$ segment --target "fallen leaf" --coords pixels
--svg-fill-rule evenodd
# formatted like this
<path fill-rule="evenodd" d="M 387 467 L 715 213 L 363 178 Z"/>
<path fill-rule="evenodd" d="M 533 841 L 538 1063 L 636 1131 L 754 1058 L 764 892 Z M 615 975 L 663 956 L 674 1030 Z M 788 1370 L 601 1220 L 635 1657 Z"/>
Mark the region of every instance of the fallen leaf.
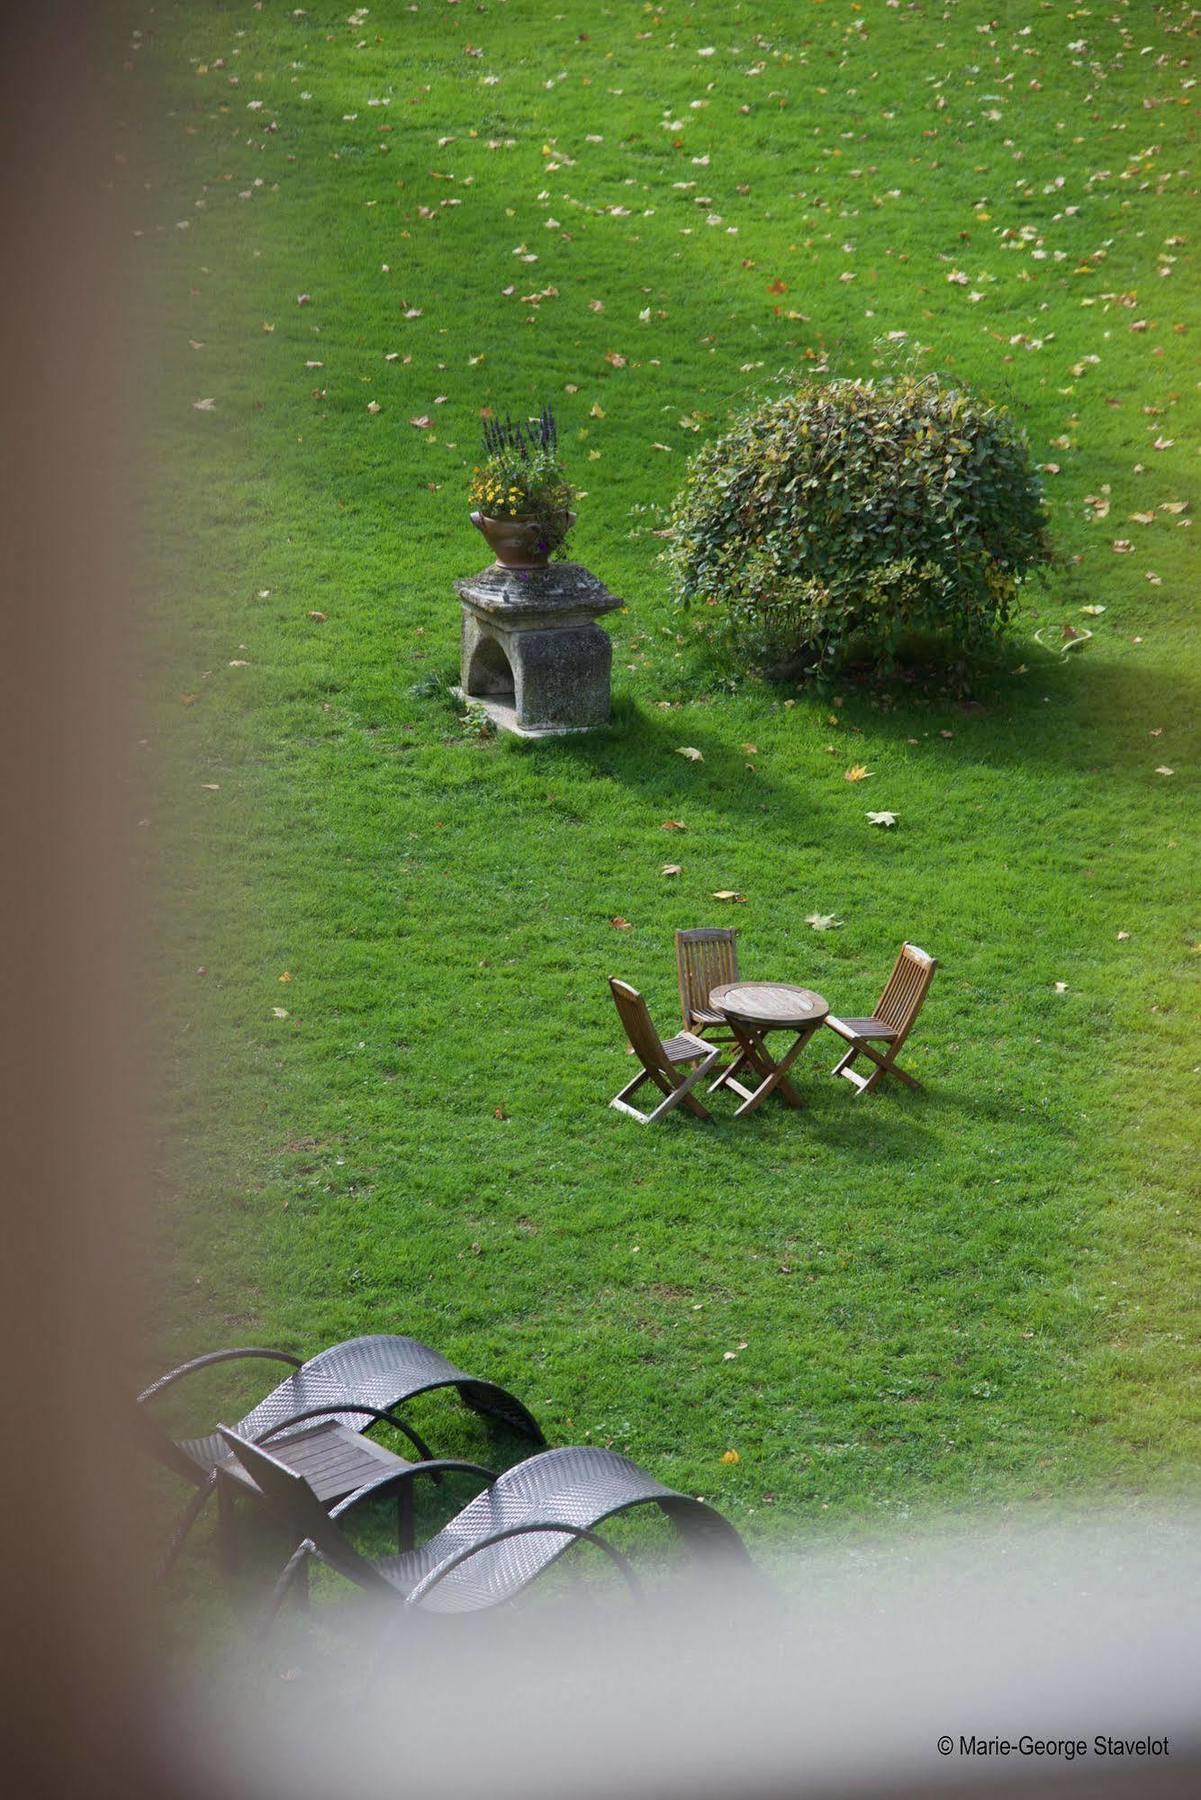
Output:
<path fill-rule="evenodd" d="M 367 410 L 369 414 L 378 414 L 381 410 L 381 404 L 377 401 L 373 400 L 367 403 Z"/>
<path fill-rule="evenodd" d="M 1083 615 L 1096 617 L 1101 615 L 1107 610 L 1104 604 L 1092 604 L 1083 606 L 1080 610 Z"/>
<path fill-rule="evenodd" d="M 615 916 L 608 919 L 611 926 L 620 930 L 627 930 L 632 928 L 631 922 L 627 919 L 621 916 Z"/>
<path fill-rule="evenodd" d="M 315 622 L 325 622 L 327 617 L 325 612 L 317 610 L 309 610 L 306 616 L 311 620 Z"/>
<path fill-rule="evenodd" d="M 1128 941 L 1131 935 L 1128 931 L 1118 931 L 1116 935 L 1118 942 Z"/>
<path fill-rule="evenodd" d="M 193 409 L 205 412 L 211 412 L 216 410 L 216 401 L 211 397 L 206 397 L 192 403 Z"/>
<path fill-rule="evenodd" d="M 872 825 L 890 828 L 895 825 L 898 815 L 889 811 L 869 811 L 864 815 Z"/>
<path fill-rule="evenodd" d="M 1054 988 L 1057 993 L 1063 993 L 1067 991 L 1068 985 L 1065 981 L 1056 981 L 1054 984 Z"/>
<path fill-rule="evenodd" d="M 833 914 L 826 915 L 814 913 L 806 916 L 805 922 L 811 926 L 815 931 L 826 931 L 839 928 L 844 924 Z"/>
<path fill-rule="evenodd" d="M 673 877 L 682 874 L 682 866 L 674 863 L 668 863 L 663 865 L 661 870 L 661 874 L 666 877 Z"/>
<path fill-rule="evenodd" d="M 1154 771 L 1162 776 L 1169 777 L 1174 775 L 1175 771 L 1169 767 L 1160 765 Z"/>
<path fill-rule="evenodd" d="M 279 1019 L 286 1019 L 289 1015 L 288 1010 L 282 1007 L 272 1007 L 273 1015 Z"/>
<path fill-rule="evenodd" d="M 409 423 L 416 428 L 421 429 L 427 429 L 432 423 L 432 419 L 426 415 L 422 415 L 416 417 L 410 418 Z"/>
<path fill-rule="evenodd" d="M 213 783 L 200 784 L 205 791 L 220 792 L 220 785 Z"/>
<path fill-rule="evenodd" d="M 293 978 L 289 970 L 284 970 L 277 979 L 282 983 L 290 983 Z"/>
<path fill-rule="evenodd" d="M 732 890 L 721 890 L 713 892 L 713 897 L 722 901 L 745 904 L 747 900 L 742 893 Z"/>
<path fill-rule="evenodd" d="M 871 777 L 872 772 L 863 765 L 855 765 L 844 772 L 844 780 L 855 783 Z"/>
<path fill-rule="evenodd" d="M 296 302 L 298 306 L 303 306 L 311 303 L 311 296 L 305 292 L 296 297 L 298 298 Z"/>
<path fill-rule="evenodd" d="M 721 1462 L 726 1465 L 733 1465 L 738 1464 L 741 1460 L 740 1455 L 736 1450 L 728 1449 L 721 1455 Z"/>
<path fill-rule="evenodd" d="M 669 819 L 661 823 L 660 829 L 667 831 L 672 831 L 676 832 L 686 830 L 685 822 L 679 820 Z"/>
<path fill-rule="evenodd" d="M 499 1105 L 493 1109 L 493 1117 L 502 1121 L 507 1120 L 509 1116 L 504 1107 Z"/>
<path fill-rule="evenodd" d="M 751 755 L 759 755 L 758 747 L 754 744 L 750 742 L 746 742 L 741 746 L 744 752 Z"/>
<path fill-rule="evenodd" d="M 604 360 L 612 366 L 618 368 L 625 367 L 627 359 L 619 353 L 611 350 L 604 353 Z"/>
<path fill-rule="evenodd" d="M 704 760 L 702 751 L 696 747 L 688 746 L 678 747 L 675 753 L 680 755 L 694 762 L 699 762 Z"/>

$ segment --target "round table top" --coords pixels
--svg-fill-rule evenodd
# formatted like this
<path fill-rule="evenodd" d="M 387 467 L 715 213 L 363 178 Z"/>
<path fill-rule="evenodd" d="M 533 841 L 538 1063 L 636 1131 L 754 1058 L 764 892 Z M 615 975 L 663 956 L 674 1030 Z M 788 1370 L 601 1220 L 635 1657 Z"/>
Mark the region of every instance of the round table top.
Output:
<path fill-rule="evenodd" d="M 710 994 L 710 1002 L 714 1009 L 742 1021 L 763 1027 L 790 1026 L 800 1027 L 824 1018 L 829 1012 L 828 1002 L 819 994 L 811 990 L 786 984 L 738 982 L 715 987 Z"/>

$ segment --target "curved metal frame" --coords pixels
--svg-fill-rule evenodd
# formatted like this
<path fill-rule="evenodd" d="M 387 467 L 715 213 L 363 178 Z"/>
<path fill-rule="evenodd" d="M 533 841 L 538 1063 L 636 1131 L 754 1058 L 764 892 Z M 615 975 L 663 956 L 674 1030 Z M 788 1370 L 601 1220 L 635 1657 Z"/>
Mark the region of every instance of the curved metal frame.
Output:
<path fill-rule="evenodd" d="M 299 1371 L 304 1365 L 303 1360 L 289 1353 L 260 1347 L 244 1347 L 205 1353 L 177 1367 L 159 1378 L 137 1396 L 137 1404 L 142 1405 L 162 1392 L 184 1376 L 206 1367 L 238 1359 L 262 1359 L 286 1362 Z"/>
<path fill-rule="evenodd" d="M 349 1413 L 369 1415 L 374 1422 L 387 1424 L 401 1431 L 419 1452 L 424 1461 L 432 1460 L 432 1451 L 418 1433 L 396 1414 L 367 1405 L 336 1402 L 325 1406 L 306 1409 L 271 1427 L 247 1441 L 262 1445 L 279 1434 L 316 1418 Z"/>
<path fill-rule="evenodd" d="M 417 1608 L 428 1593 L 462 1564 L 478 1553 L 500 1543 L 519 1536 L 547 1532 L 560 1533 L 595 1544 L 616 1564 L 635 1597 L 642 1599 L 642 1589 L 628 1557 L 604 1540 L 595 1530 L 566 1523 L 541 1521 L 518 1524 L 498 1531 L 465 1547 L 432 1570 L 408 1593 L 404 1603 L 407 1608 Z"/>

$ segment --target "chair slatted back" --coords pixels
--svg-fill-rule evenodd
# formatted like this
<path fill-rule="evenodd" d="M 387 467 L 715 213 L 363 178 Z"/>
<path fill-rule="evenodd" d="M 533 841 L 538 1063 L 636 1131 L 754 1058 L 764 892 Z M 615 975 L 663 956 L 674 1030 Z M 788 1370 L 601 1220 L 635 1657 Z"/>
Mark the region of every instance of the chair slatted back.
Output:
<path fill-rule="evenodd" d="M 311 1541 L 326 1562 L 353 1581 L 366 1588 L 388 1588 L 388 1584 L 367 1559 L 359 1554 L 337 1522 L 330 1519 L 307 1480 L 258 1446 L 252 1445 L 225 1426 L 218 1426 L 218 1432 L 260 1490 L 272 1511 L 295 1535 L 296 1542 Z"/>
<path fill-rule="evenodd" d="M 671 1076 L 671 1068 L 651 1019 L 643 996 L 630 985 L 616 978 L 610 978 L 610 986 L 623 1028 L 633 1049 L 646 1068 L 655 1068 Z"/>
<path fill-rule="evenodd" d="M 873 1015 L 902 1036 L 907 1035 L 919 1012 L 938 965 L 936 961 L 915 945 L 904 943 Z"/>
<path fill-rule="evenodd" d="M 736 930 L 729 928 L 697 928 L 675 931 L 675 937 L 681 1009 L 685 1029 L 689 1029 L 696 1012 L 711 1010 L 709 997 L 713 988 L 738 980 Z"/>

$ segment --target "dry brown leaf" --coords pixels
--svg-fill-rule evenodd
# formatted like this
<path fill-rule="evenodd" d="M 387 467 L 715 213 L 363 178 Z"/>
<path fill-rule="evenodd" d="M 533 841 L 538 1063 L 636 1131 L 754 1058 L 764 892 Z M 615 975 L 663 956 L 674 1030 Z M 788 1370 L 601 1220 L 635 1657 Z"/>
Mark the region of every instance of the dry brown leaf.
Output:
<path fill-rule="evenodd" d="M 746 904 L 746 898 L 742 893 L 732 890 L 720 890 L 714 892 L 712 897 L 722 901 L 742 904 Z"/>
<path fill-rule="evenodd" d="M 662 865 L 661 874 L 666 877 L 674 877 L 682 874 L 682 866 L 674 863 L 669 863 Z"/>
<path fill-rule="evenodd" d="M 661 822 L 660 830 L 677 832 L 687 829 L 684 821 L 672 819 Z"/>
<path fill-rule="evenodd" d="M 704 760 L 701 750 L 692 746 L 685 746 L 677 748 L 675 753 L 680 755 L 693 762 L 700 762 Z"/>
<path fill-rule="evenodd" d="M 621 916 L 614 916 L 609 919 L 610 926 L 620 930 L 627 930 L 632 928 L 631 922 L 627 919 Z"/>
<path fill-rule="evenodd" d="M 859 782 L 870 777 L 872 772 L 863 765 L 855 765 L 844 772 L 844 780 L 854 783 Z"/>

